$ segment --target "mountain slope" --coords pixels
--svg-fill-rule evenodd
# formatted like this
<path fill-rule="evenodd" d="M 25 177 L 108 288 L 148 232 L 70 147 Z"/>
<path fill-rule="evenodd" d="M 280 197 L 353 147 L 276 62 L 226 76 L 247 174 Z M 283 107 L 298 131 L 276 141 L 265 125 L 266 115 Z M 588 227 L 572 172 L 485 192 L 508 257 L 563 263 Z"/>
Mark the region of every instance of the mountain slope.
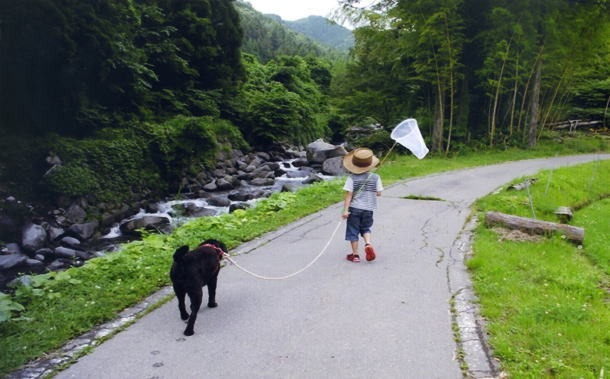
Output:
<path fill-rule="evenodd" d="M 281 21 L 284 25 L 293 30 L 303 34 L 324 45 L 346 52 L 354 45 L 354 37 L 352 31 L 332 21 L 320 16 L 309 16 L 309 17 L 293 21 Z"/>
<path fill-rule="evenodd" d="M 338 44 L 326 41 L 317 40 L 313 37 L 292 28 L 288 23 L 297 23 L 301 21 L 289 22 L 283 21 L 280 16 L 269 14 L 264 15 L 253 8 L 248 2 L 237 1 L 233 3 L 240 17 L 241 26 L 243 30 L 242 51 L 256 56 L 260 61 L 264 63 L 280 55 L 298 55 L 303 56 L 312 55 L 320 57 L 328 57 L 332 59 L 344 57 L 349 48 L 337 48 Z M 324 21 L 316 20 L 321 25 L 317 26 L 326 30 L 329 26 L 330 21 L 320 17 Z M 314 27 L 301 25 L 297 27 L 302 30 L 310 30 Z M 334 27 L 333 32 L 328 34 L 339 34 Z M 336 29 L 342 27 L 335 24 Z M 351 31 L 344 28 L 348 32 L 351 36 Z"/>

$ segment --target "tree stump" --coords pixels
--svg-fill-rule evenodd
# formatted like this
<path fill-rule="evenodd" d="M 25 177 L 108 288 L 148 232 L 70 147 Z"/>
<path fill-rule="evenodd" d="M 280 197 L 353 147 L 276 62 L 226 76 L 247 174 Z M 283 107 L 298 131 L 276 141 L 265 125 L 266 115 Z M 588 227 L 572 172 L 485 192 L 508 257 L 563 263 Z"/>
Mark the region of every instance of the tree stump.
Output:
<path fill-rule="evenodd" d="M 508 187 L 508 190 L 522 190 L 530 186 L 535 183 L 538 179 L 536 178 L 529 178 L 523 181 L 523 182 L 512 185 Z"/>
<path fill-rule="evenodd" d="M 560 206 L 554 212 L 554 213 L 558 218 L 560 223 L 565 224 L 567 224 L 573 217 L 573 213 L 570 207 Z"/>

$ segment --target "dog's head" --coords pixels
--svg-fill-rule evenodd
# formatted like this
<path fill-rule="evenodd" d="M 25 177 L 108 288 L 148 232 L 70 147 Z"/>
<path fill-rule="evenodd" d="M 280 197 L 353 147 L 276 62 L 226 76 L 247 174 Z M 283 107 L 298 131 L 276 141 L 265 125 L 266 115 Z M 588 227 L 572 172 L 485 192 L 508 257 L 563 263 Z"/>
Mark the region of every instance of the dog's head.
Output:
<path fill-rule="evenodd" d="M 201 247 L 209 247 L 217 251 L 220 260 L 224 257 L 224 254 L 228 253 L 227 247 L 226 246 L 223 242 L 213 239 L 206 239 L 198 246 Z"/>
<path fill-rule="evenodd" d="M 223 258 L 224 254 L 228 252 L 226 245 L 220 241 L 212 239 L 207 239 L 200 244 L 193 252 L 199 249 L 204 248 L 209 248 L 213 250 L 217 253 L 219 260 Z M 174 262 L 179 263 L 184 262 L 187 257 L 190 256 L 189 251 L 189 246 L 185 245 L 178 248 L 175 252 L 173 256 Z"/>

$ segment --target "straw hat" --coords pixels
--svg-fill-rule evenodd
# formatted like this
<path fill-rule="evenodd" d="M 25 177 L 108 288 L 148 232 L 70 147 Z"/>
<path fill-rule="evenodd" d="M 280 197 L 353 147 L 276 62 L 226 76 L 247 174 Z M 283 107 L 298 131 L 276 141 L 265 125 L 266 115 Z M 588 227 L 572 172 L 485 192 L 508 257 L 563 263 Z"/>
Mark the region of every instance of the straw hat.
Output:
<path fill-rule="evenodd" d="M 371 149 L 365 148 L 358 148 L 345 155 L 343 159 L 343 164 L 346 169 L 351 172 L 357 174 L 363 173 L 369 171 L 375 167 L 379 164 L 379 160 L 373 153 Z"/>

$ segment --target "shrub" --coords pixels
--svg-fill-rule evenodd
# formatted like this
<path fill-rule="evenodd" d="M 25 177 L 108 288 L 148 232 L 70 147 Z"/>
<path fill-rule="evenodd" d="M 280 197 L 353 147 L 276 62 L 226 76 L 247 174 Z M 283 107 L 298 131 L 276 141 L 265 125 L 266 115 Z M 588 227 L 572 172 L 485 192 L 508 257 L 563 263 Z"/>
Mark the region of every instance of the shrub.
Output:
<path fill-rule="evenodd" d="M 178 116 L 162 124 L 147 124 L 151 147 L 151 156 L 161 171 L 163 178 L 170 181 L 176 180 L 186 172 L 194 172 L 204 167 L 214 167 L 216 154 L 222 146 L 244 149 L 249 148 L 237 128 L 233 126 L 230 122 L 209 117 L 190 117 Z"/>
<path fill-rule="evenodd" d="M 50 191 L 58 195 L 75 196 L 83 196 L 90 193 L 95 193 L 99 189 L 98 180 L 94 172 L 85 164 L 78 162 L 72 162 L 62 166 L 58 166 L 49 173 L 45 178 L 46 185 Z"/>

